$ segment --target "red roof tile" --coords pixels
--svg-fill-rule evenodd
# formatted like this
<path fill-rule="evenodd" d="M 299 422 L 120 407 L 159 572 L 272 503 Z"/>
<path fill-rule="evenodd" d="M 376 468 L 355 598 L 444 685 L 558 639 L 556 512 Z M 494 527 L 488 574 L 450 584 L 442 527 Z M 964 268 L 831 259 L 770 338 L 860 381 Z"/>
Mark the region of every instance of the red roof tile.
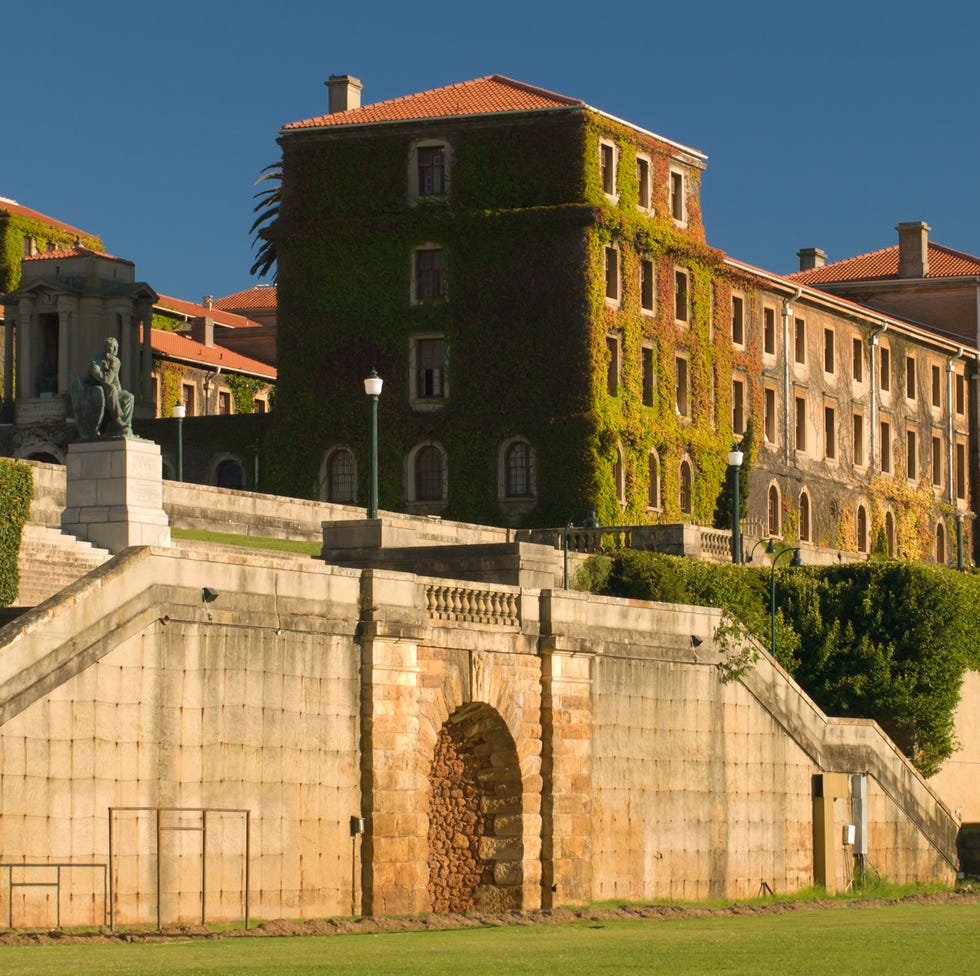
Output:
<path fill-rule="evenodd" d="M 213 308 L 232 310 L 243 309 L 277 308 L 277 289 L 275 285 L 263 284 L 214 300 Z"/>
<path fill-rule="evenodd" d="M 461 116 L 562 108 L 572 106 L 585 106 L 584 102 L 498 75 L 485 77 L 380 102 L 284 125 L 283 130 Z"/>
<path fill-rule="evenodd" d="M 135 267 L 134 262 L 100 251 L 95 250 L 81 245 L 74 246 L 47 251 L 24 257 L 24 261 L 60 260 L 77 257 L 92 256 L 117 262 Z"/>
<path fill-rule="evenodd" d="M 5 212 L 21 216 L 47 224 L 65 232 L 98 240 L 97 235 L 92 234 L 45 215 L 30 208 L 21 205 L 9 198 L 0 197 L 0 213 Z"/>
<path fill-rule="evenodd" d="M 250 374 L 274 383 L 277 376 L 276 368 L 219 346 L 208 346 L 173 332 L 152 328 L 151 337 L 153 351 L 164 356 L 194 365 L 208 367 L 219 367 L 228 372 Z"/>
<path fill-rule="evenodd" d="M 861 280 L 898 280 L 899 245 L 894 246 L 810 269 L 786 275 L 789 280 L 810 285 Z M 937 244 L 928 242 L 929 279 L 964 276 L 974 276 L 980 274 L 980 258 Z"/>
<path fill-rule="evenodd" d="M 174 312 L 188 319 L 205 318 L 211 318 L 215 324 L 231 328 L 257 328 L 261 327 L 260 323 L 243 316 L 222 310 L 214 306 L 209 310 L 205 306 L 168 296 L 160 295 L 155 307 Z"/>

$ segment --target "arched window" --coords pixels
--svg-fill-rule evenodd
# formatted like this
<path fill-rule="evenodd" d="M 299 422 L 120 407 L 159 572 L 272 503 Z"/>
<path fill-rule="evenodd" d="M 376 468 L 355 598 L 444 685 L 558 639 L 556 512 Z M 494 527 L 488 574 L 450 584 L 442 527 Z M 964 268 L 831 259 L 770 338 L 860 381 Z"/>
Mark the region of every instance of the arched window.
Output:
<path fill-rule="evenodd" d="M 770 486 L 768 494 L 768 535 L 772 537 L 781 535 L 780 502 L 779 492 L 775 484 Z"/>
<path fill-rule="evenodd" d="M 799 504 L 799 537 L 801 541 L 811 541 L 811 510 L 810 501 L 807 491 L 801 493 Z"/>
<path fill-rule="evenodd" d="M 625 492 L 625 484 L 624 469 L 622 449 L 617 445 L 615 458 L 612 471 L 617 500 L 621 506 L 625 506 L 626 501 Z"/>
<path fill-rule="evenodd" d="M 504 460 L 505 488 L 505 495 L 509 498 L 525 498 L 533 496 L 532 473 L 532 457 L 530 445 L 526 441 L 516 440 L 507 447 Z"/>
<path fill-rule="evenodd" d="M 649 479 L 648 490 L 648 507 L 658 511 L 661 507 L 660 462 L 656 451 L 651 451 L 648 456 L 648 475 Z"/>
<path fill-rule="evenodd" d="M 332 452 L 327 459 L 326 482 L 326 500 L 333 503 L 350 504 L 354 503 L 356 499 L 356 469 L 355 460 L 352 452 L 344 447 Z"/>
<path fill-rule="evenodd" d="M 857 548 L 859 552 L 867 552 L 868 548 L 868 529 L 866 508 L 862 505 L 859 505 L 857 510 L 856 527 L 856 536 Z"/>
<path fill-rule="evenodd" d="M 237 459 L 229 458 L 220 462 L 216 469 L 215 482 L 218 487 L 232 489 L 242 489 L 244 485 L 244 473 L 241 463 Z"/>
<path fill-rule="evenodd" d="M 442 501 L 445 497 L 443 454 L 439 448 L 433 445 L 423 445 L 417 452 L 414 459 L 414 493 L 416 501 Z"/>
<path fill-rule="evenodd" d="M 679 502 L 681 512 L 685 514 L 691 514 L 693 505 L 693 488 L 692 471 L 691 466 L 688 460 L 684 459 L 681 463 L 680 468 L 679 491 Z"/>
<path fill-rule="evenodd" d="M 894 517 L 890 511 L 885 514 L 884 526 L 886 554 L 889 558 L 893 558 L 895 554 L 895 528 Z"/>
<path fill-rule="evenodd" d="M 946 536 L 944 523 L 940 521 L 936 527 L 936 561 L 938 565 L 946 565 L 947 560 L 946 547 Z"/>

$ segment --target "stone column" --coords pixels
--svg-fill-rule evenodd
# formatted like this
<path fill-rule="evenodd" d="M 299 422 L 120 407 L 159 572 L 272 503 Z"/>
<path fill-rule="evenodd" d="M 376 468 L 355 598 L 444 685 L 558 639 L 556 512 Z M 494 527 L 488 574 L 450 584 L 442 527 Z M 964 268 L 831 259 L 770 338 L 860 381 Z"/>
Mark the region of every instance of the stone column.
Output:
<path fill-rule="evenodd" d="M 148 402 L 152 401 L 152 305 L 142 302 L 137 305 L 137 334 L 141 333 L 142 337 L 140 363 L 140 386 L 138 398 Z"/>
<path fill-rule="evenodd" d="M 591 654 L 581 652 L 560 637 L 554 635 L 542 639 L 542 725 L 543 747 L 542 764 L 543 782 L 542 809 L 542 907 L 549 908 L 564 904 L 589 902 L 592 897 L 591 757 L 592 753 Z"/>
<path fill-rule="evenodd" d="M 5 403 L 10 404 L 13 399 L 13 384 L 15 359 L 14 354 L 15 331 L 13 318 L 5 321 L 4 364 L 4 378 L 3 395 Z"/>
<path fill-rule="evenodd" d="M 362 894 L 364 915 L 416 914 L 428 910 L 428 818 L 425 810 L 428 786 L 419 748 L 419 670 L 416 651 L 423 632 L 422 586 L 415 577 L 369 570 L 362 575 L 362 618 L 359 627 L 361 650 L 362 720 L 361 767 L 363 814 L 367 820 L 362 850 Z"/>
<path fill-rule="evenodd" d="M 17 366 L 16 398 L 31 398 L 34 394 L 32 388 L 33 365 L 31 361 L 31 345 L 30 338 L 33 303 L 25 298 L 21 298 L 18 305 L 16 322 L 17 326 L 17 350 L 16 354 Z"/>
<path fill-rule="evenodd" d="M 61 394 L 68 394 L 71 372 L 70 312 L 59 302 L 57 311 L 59 330 L 58 369 L 58 381 L 57 392 Z"/>

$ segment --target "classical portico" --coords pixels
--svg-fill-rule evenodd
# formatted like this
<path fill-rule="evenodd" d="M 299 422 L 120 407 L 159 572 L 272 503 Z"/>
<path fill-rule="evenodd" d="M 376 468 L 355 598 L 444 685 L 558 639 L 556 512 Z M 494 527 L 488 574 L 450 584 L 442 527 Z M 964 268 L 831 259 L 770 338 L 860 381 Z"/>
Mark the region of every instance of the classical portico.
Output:
<path fill-rule="evenodd" d="M 78 245 L 25 258 L 20 286 L 5 297 L 4 400 L 15 405 L 14 421 L 19 429 L 64 423 L 69 412 L 68 390 L 72 375 L 84 373 L 90 358 L 108 335 L 119 339 L 122 386 L 134 393 L 136 400 L 135 417 L 153 417 L 151 330 L 153 304 L 159 296 L 144 282 L 137 282 L 134 263 Z"/>

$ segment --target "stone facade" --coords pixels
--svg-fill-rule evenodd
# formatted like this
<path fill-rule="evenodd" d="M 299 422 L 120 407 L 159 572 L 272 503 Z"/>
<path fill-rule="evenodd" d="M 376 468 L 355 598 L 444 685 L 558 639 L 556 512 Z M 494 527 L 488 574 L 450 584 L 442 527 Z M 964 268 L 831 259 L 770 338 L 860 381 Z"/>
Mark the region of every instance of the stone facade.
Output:
<path fill-rule="evenodd" d="M 726 682 L 714 638 L 717 611 L 598 598 L 577 592 L 333 566 L 314 559 L 146 547 L 128 550 L 0 631 L 0 843 L 4 862 L 51 866 L 17 868 L 16 888 L 0 886 L 0 915 L 12 906 L 15 925 L 123 924 L 272 917 L 426 912 L 434 907 L 539 907 L 611 897 L 632 899 L 754 895 L 763 882 L 783 893 L 810 884 L 816 872 L 814 777 L 831 773 L 867 775 L 868 858 L 882 873 L 900 880 L 953 878 L 957 824 L 948 809 L 873 723 L 828 720 L 767 655 L 742 679 Z M 851 853 L 836 843 L 820 864 L 832 889 L 846 883 Z M 829 806 L 833 838 L 853 817 L 847 796 Z M 365 817 L 364 838 L 350 835 L 350 818 Z M 41 886 L 59 869 L 60 894 Z"/>

